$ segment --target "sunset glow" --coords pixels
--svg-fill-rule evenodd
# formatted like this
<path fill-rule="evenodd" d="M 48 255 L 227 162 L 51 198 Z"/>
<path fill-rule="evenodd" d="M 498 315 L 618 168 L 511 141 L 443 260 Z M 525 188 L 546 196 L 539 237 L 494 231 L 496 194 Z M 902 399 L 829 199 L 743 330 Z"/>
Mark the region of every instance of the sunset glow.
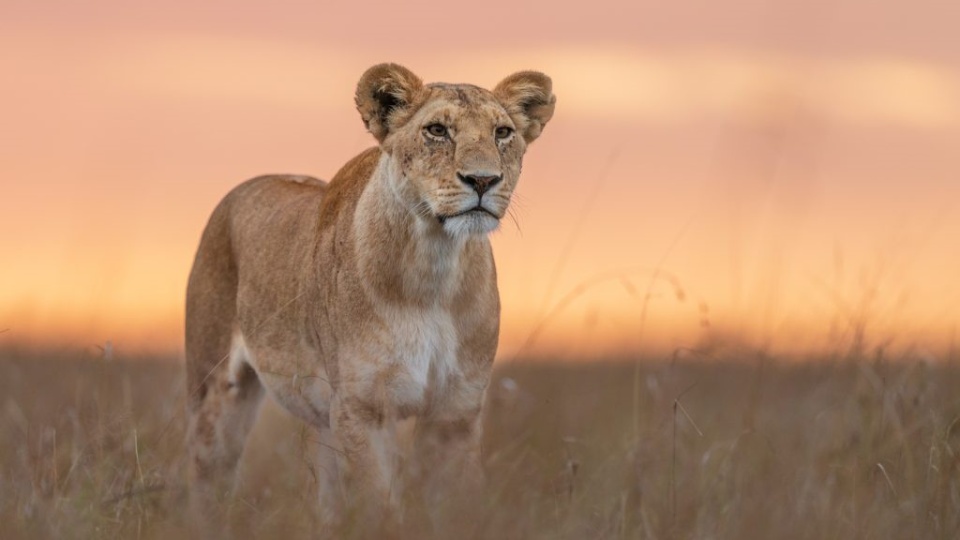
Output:
<path fill-rule="evenodd" d="M 533 30 L 517 23 L 499 30 L 491 47 L 465 41 L 438 47 L 417 37 L 398 44 L 388 33 L 399 26 L 418 36 L 437 24 L 401 12 L 390 22 L 372 20 L 351 34 L 339 34 L 335 22 L 360 19 L 362 7 L 297 7 L 239 10 L 226 20 L 176 0 L 157 14 L 126 11 L 114 0 L 99 0 L 91 11 L 50 14 L 30 4 L 0 6 L 0 69 L 7 76 L 0 93 L 0 176 L 0 255 L 0 341 L 89 346 L 110 341 L 130 349 L 180 350 L 186 277 L 204 222 L 219 198 L 240 181 L 267 172 L 296 172 L 328 179 L 352 156 L 374 143 L 352 106 L 353 85 L 367 66 L 387 60 L 404 64 L 429 81 L 472 82 L 489 88 L 516 69 L 538 69 L 552 76 L 558 101 L 556 116 L 528 153 L 515 205 L 518 221 L 507 220 L 494 238 L 503 308 L 500 356 L 543 355 L 591 358 L 651 349 L 701 348 L 733 342 L 780 351 L 818 350 L 864 344 L 936 351 L 952 346 L 960 314 L 960 69 L 952 21 L 960 20 L 960 8 L 929 2 L 926 18 L 890 31 L 885 21 L 908 17 L 895 2 L 858 0 L 822 19 L 773 17 L 725 34 L 720 29 L 748 0 L 727 0 L 722 14 L 674 6 L 654 20 L 624 3 L 609 1 L 612 16 L 635 17 L 637 27 L 611 22 L 605 32 L 563 32 L 601 16 L 556 11 Z M 817 12 L 818 6 L 795 0 L 791 9 Z"/>

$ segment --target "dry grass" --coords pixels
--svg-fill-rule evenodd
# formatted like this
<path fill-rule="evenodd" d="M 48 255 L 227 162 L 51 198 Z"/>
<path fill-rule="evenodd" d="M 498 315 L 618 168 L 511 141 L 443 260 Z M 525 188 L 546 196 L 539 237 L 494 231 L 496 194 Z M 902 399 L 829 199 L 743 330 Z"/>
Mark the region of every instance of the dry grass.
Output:
<path fill-rule="evenodd" d="M 500 365 L 490 396 L 487 423 L 489 493 L 434 536 L 465 538 L 944 538 L 960 538 L 960 367 L 909 362 L 816 362 L 797 364 L 751 358 L 732 361 L 557 364 L 540 363 Z M 183 386 L 180 365 L 173 361 L 102 361 L 76 354 L 42 355 L 7 350 L 0 353 L 0 538 L 170 538 L 191 536 L 186 522 L 182 464 Z M 241 469 L 242 484 L 232 508 L 228 537 L 353 538 L 366 536 L 349 520 L 341 531 L 320 531 L 315 514 L 311 432 L 269 405 L 255 430 Z M 424 528 L 393 530 L 398 537 L 431 537 Z"/>

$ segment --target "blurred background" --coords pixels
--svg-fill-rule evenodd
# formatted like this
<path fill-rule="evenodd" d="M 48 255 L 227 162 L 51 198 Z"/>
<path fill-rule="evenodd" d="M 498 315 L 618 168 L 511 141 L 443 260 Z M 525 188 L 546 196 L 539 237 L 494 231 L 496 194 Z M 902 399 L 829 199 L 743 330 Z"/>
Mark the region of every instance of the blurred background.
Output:
<path fill-rule="evenodd" d="M 346 160 L 374 143 L 353 107 L 354 84 L 368 66 L 385 61 L 401 62 L 427 81 L 470 82 L 489 87 L 517 69 L 538 69 L 552 76 L 558 103 L 555 117 L 528 153 L 516 201 L 518 221 L 507 221 L 493 239 L 504 307 L 500 357 L 606 358 L 647 352 L 746 346 L 777 354 L 909 350 L 936 359 L 953 351 L 960 309 L 960 45 L 956 32 L 960 4 L 935 0 L 786 0 L 530 2 L 495 0 L 477 4 L 409 2 L 393 5 L 237 1 L 137 3 L 108 0 L 86 2 L 5 0 L 0 6 L 0 342 L 75 347 L 103 346 L 170 353 L 181 352 L 184 289 L 195 246 L 210 211 L 230 187 L 258 174 L 292 172 L 329 179 Z"/>

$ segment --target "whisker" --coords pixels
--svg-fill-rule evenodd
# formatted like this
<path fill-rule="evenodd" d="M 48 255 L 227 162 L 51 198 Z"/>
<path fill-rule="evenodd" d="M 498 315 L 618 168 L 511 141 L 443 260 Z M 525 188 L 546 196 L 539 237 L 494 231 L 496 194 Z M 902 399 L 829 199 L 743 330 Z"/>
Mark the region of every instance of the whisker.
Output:
<path fill-rule="evenodd" d="M 431 209 L 429 205 L 426 201 L 420 201 L 414 206 L 413 211 L 415 215 L 422 217 L 427 218 L 431 217 L 432 213 Z"/>
<path fill-rule="evenodd" d="M 519 234 L 522 238 L 523 234 L 522 227 L 521 227 L 519 219 L 515 212 L 513 208 L 507 206 L 507 216 L 509 216 L 515 225 Z"/>

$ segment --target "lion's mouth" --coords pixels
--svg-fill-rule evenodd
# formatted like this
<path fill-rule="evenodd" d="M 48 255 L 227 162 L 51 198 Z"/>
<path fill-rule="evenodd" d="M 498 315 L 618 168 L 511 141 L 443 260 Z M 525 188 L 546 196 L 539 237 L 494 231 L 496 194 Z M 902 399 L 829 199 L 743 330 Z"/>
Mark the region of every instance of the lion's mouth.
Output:
<path fill-rule="evenodd" d="M 444 215 L 437 215 L 438 222 L 442 225 L 449 219 L 474 213 L 484 213 L 489 215 L 498 220 L 501 218 L 483 206 L 478 205 L 474 207 L 457 213 Z"/>

